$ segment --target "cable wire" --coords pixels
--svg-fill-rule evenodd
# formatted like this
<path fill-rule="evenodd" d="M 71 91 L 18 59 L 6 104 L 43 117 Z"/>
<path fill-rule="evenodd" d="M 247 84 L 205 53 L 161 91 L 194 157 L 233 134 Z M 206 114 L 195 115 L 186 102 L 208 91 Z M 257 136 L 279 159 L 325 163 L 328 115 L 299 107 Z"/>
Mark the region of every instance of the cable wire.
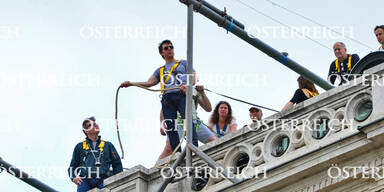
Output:
<path fill-rule="evenodd" d="M 270 0 L 266 0 L 266 1 L 271 3 L 274 6 L 276 6 L 289 12 L 293 14 L 309 21 L 317 25 L 324 27 L 329 30 L 333 32 L 343 36 L 341 33 L 330 28 L 312 19 L 294 11 L 280 5 Z M 347 36 L 344 36 L 348 39 L 368 48 L 372 50 L 374 50 L 373 48 L 367 45 L 362 42 Z"/>
<path fill-rule="evenodd" d="M 122 144 L 120 137 L 120 135 L 118 123 L 118 99 L 119 91 L 121 87 L 119 86 L 116 92 L 115 101 L 115 116 L 116 128 L 118 139 L 122 153 L 122 155 L 121 159 L 125 158 L 124 157 L 124 152 Z"/>
<path fill-rule="evenodd" d="M 254 106 L 265 109 L 275 112 L 280 112 L 278 111 L 277 110 L 262 106 L 258 105 L 248 102 L 238 99 L 222 94 L 215 92 L 212 91 L 206 88 L 203 89 L 205 90 L 212 93 L 228 98 L 236 101 L 244 103 L 249 105 Z"/>
<path fill-rule="evenodd" d="M 247 4 L 240 0 L 234 0 L 236 1 L 252 10 L 255 12 L 260 14 L 280 24 L 286 27 L 287 27 L 292 30 L 292 28 L 288 25 L 262 12 L 258 10 L 250 5 Z M 331 51 L 333 51 L 334 50 L 329 47 L 310 37 L 300 32 L 295 29 L 294 30 L 295 32 L 303 36 L 317 44 Z"/>

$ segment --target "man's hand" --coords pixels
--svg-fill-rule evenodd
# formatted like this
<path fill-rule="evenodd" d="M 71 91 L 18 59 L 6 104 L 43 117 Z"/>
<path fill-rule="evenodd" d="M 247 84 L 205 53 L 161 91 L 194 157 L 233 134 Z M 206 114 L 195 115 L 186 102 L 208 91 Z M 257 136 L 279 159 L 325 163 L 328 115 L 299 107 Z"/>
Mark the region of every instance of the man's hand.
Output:
<path fill-rule="evenodd" d="M 123 82 L 120 86 L 121 87 L 128 87 L 132 85 L 133 84 L 129 81 L 127 81 Z"/>
<path fill-rule="evenodd" d="M 184 92 L 185 94 L 186 92 L 187 86 L 185 85 L 181 85 L 180 88 L 180 90 Z"/>
<path fill-rule="evenodd" d="M 202 85 L 196 85 L 195 89 L 201 94 L 204 94 L 204 86 Z"/>
<path fill-rule="evenodd" d="M 165 130 L 162 126 L 160 129 L 160 131 L 161 135 L 166 136 Z"/>
<path fill-rule="evenodd" d="M 161 124 L 160 129 L 160 134 L 164 136 L 166 136 L 166 128 L 167 126 L 164 120 Z"/>
<path fill-rule="evenodd" d="M 81 185 L 82 181 L 83 182 L 81 178 L 78 176 L 77 177 L 73 179 L 73 182 L 77 185 Z"/>

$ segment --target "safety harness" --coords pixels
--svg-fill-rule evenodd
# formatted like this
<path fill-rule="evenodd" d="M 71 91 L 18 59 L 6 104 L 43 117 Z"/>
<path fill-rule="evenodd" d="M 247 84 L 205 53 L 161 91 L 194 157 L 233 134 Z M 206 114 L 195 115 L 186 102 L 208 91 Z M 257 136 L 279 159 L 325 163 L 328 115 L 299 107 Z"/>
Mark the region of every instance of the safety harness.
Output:
<path fill-rule="evenodd" d="M 195 95 L 193 95 L 193 99 L 195 108 L 196 111 L 197 109 L 199 97 L 199 94 Z M 197 116 L 196 119 L 197 117 L 196 122 L 197 120 L 196 128 L 196 132 L 198 132 L 201 124 L 202 123 L 200 119 Z M 182 125 L 183 129 L 184 127 L 184 125 L 182 120 L 178 114 L 177 120 L 180 125 Z"/>
<path fill-rule="evenodd" d="M 96 182 L 95 183 L 91 183 L 89 180 L 85 179 L 83 180 L 90 188 L 91 189 L 95 188 L 102 184 L 105 177 L 103 174 L 100 179 Z M 88 155 L 91 149 L 89 145 L 85 139 L 83 142 L 83 150 L 85 151 L 85 155 L 83 159 L 83 163 L 85 163 L 86 158 Z M 100 144 L 98 145 L 99 151 L 99 159 L 102 154 L 103 154 L 104 150 L 105 142 L 104 140 L 101 140 Z M 105 158 L 104 161 L 105 163 Z M 104 159 L 104 156 L 103 157 Z"/>
<path fill-rule="evenodd" d="M 335 69 L 339 74 L 341 71 L 340 64 L 338 59 L 336 59 L 335 64 Z M 352 67 L 351 65 L 352 55 L 349 55 L 348 60 L 348 71 L 351 71 Z"/>
<path fill-rule="evenodd" d="M 99 156 L 98 158 L 93 154 L 96 162 L 94 163 L 100 163 L 99 161 L 101 156 L 103 156 L 104 161 L 105 163 L 105 158 L 103 154 L 104 150 L 105 141 L 103 140 L 101 140 L 98 146 L 99 150 Z M 84 141 L 83 142 L 83 150 L 85 151 L 85 155 L 83 159 L 83 163 L 85 164 L 85 161 L 87 157 L 90 152 L 92 153 L 94 152 L 92 152 L 90 147 L 86 140 Z"/>
<path fill-rule="evenodd" d="M 316 92 L 312 92 L 305 88 L 304 89 L 313 97 L 317 96 L 319 94 Z"/>
<path fill-rule="evenodd" d="M 90 146 L 88 144 L 86 140 L 84 140 L 83 143 L 83 149 L 86 151 L 90 150 Z M 101 152 L 103 152 L 104 147 L 105 143 L 104 139 L 103 141 L 102 139 L 98 147 Z"/>
<path fill-rule="evenodd" d="M 196 132 L 198 132 L 199 129 L 201 124 L 201 120 L 199 118 L 195 119 L 197 120 L 196 128 Z M 178 115 L 177 120 L 180 125 L 182 125 L 183 128 L 184 126 L 182 119 L 181 119 Z"/>
<path fill-rule="evenodd" d="M 171 68 L 165 80 L 163 79 L 165 66 L 162 66 L 160 69 L 160 81 L 161 89 L 162 89 L 161 93 L 164 93 L 165 85 L 164 83 L 168 81 L 170 77 L 170 76 L 175 69 L 177 68 L 180 63 L 181 60 L 178 60 Z"/>

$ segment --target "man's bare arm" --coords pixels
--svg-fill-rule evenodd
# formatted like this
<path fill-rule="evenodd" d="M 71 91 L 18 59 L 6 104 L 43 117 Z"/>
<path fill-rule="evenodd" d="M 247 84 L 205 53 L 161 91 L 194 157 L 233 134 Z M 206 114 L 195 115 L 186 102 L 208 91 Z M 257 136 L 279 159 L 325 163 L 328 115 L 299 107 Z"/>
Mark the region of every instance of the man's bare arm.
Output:
<path fill-rule="evenodd" d="M 143 82 L 134 82 L 126 81 L 121 84 L 120 87 L 128 87 L 133 85 L 137 85 L 147 87 L 151 87 L 159 83 L 159 81 L 153 74 L 147 81 Z"/>
<path fill-rule="evenodd" d="M 196 89 L 200 94 L 200 97 L 198 103 L 199 101 L 200 106 L 207 112 L 211 112 L 212 111 L 212 107 L 210 102 L 204 91 L 204 86 L 202 85 L 198 85 L 197 84 Z"/>

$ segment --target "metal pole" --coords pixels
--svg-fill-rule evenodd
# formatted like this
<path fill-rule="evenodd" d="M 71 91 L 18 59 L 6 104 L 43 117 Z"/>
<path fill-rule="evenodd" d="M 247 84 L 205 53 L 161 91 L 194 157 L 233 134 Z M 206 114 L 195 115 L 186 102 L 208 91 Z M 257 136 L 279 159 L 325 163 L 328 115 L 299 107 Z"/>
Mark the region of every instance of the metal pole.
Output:
<path fill-rule="evenodd" d="M 202 3 L 196 0 L 188 0 L 186 1 L 181 1 L 185 4 L 189 6 L 191 3 L 196 8 L 195 10 L 225 29 L 226 29 L 232 33 L 250 44 L 276 60 L 292 70 L 296 72 L 317 85 L 326 90 L 332 89 L 334 87 L 311 71 L 307 69 L 299 64 L 268 45 L 263 42 L 257 38 L 252 36 L 238 26 L 227 19 L 218 14 L 213 10 L 209 8 Z"/>
<path fill-rule="evenodd" d="M 191 3 L 189 6 L 188 4 L 187 23 L 187 74 L 188 74 L 187 78 L 186 103 L 185 121 L 187 132 L 187 144 L 193 143 L 192 142 L 192 128 L 193 130 L 192 121 L 192 98 L 193 98 L 192 94 L 193 76 L 192 77 L 193 71 L 193 6 Z M 186 154 L 186 166 L 191 168 L 192 164 L 192 151 L 188 148 L 187 147 Z"/>
<path fill-rule="evenodd" d="M 232 173 L 228 172 L 223 168 L 222 169 L 221 165 L 212 160 L 209 156 L 202 152 L 195 146 L 189 143 L 187 143 L 187 147 L 189 148 L 195 153 L 199 156 L 206 162 L 207 162 L 210 167 L 215 169 L 219 168 L 224 171 L 221 173 L 229 180 L 233 183 L 241 182 L 240 181 L 238 178 L 234 177 Z"/>
<path fill-rule="evenodd" d="M 0 157 L 0 169 L 6 170 L 8 173 L 12 175 L 26 183 L 32 186 L 41 191 L 48 192 L 56 192 L 58 191 L 54 189 L 45 184 L 38 180 L 34 178 L 33 178 L 26 173 L 21 170 L 17 168 L 5 161 Z"/>
<path fill-rule="evenodd" d="M 226 12 L 222 11 L 219 9 L 215 7 L 206 1 L 204 0 L 199 0 L 201 3 L 218 14 L 222 16 L 226 16 L 227 20 L 231 21 L 233 19 L 233 23 L 239 27 L 243 29 L 245 29 L 245 26 L 241 23 L 235 19 L 234 20 L 230 15 L 229 16 Z"/>
<path fill-rule="evenodd" d="M 186 154 L 186 149 L 188 148 L 184 148 L 184 150 L 182 152 L 173 164 L 172 163 L 171 169 L 173 170 L 177 169 L 176 168 L 182 161 L 185 158 Z M 163 192 L 168 184 L 172 181 L 173 177 L 168 177 L 164 179 L 157 191 L 158 192 Z"/>

